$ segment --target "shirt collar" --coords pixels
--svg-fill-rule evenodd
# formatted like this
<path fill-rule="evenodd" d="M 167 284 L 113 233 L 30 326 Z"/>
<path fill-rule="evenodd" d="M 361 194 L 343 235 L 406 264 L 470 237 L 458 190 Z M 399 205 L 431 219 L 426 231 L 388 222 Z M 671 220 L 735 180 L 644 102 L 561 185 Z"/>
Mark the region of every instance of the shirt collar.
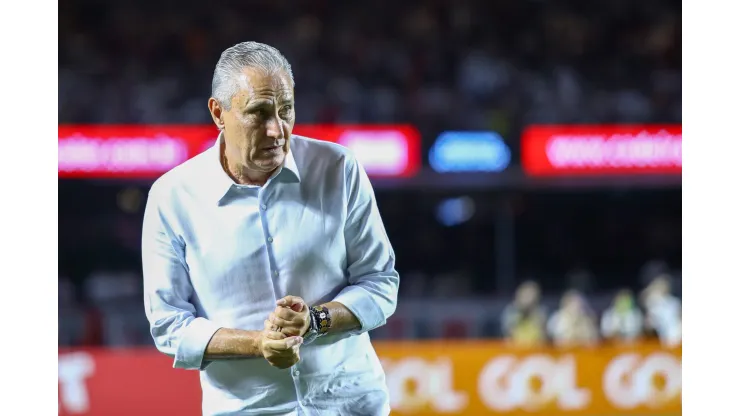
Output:
<path fill-rule="evenodd" d="M 280 169 L 280 173 L 285 172 L 290 175 L 292 175 L 295 182 L 300 182 L 301 180 L 298 168 L 295 161 L 293 153 L 293 149 L 291 148 L 286 155 L 283 165 Z"/>
<path fill-rule="evenodd" d="M 208 186 L 208 191 L 217 202 L 220 202 L 232 187 L 237 186 L 235 182 L 230 178 L 223 168 L 222 161 L 221 147 L 223 140 L 223 131 L 221 131 L 215 143 L 211 148 L 207 150 L 206 161 L 208 165 L 208 169 L 211 173 L 211 180 Z M 288 182 L 300 182 L 300 175 L 291 149 L 287 154 L 282 165 L 278 169 L 276 173 L 271 177 L 270 181 L 274 180 L 283 176 Z"/>

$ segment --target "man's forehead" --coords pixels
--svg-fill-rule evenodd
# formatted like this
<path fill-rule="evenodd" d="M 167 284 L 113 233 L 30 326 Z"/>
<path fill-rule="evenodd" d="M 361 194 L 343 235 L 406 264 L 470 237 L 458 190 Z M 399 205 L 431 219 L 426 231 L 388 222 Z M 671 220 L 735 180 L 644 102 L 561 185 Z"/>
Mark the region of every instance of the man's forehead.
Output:
<path fill-rule="evenodd" d="M 268 72 L 263 70 L 248 67 L 243 70 L 239 77 L 239 83 L 242 91 L 248 95 L 261 94 L 265 94 L 283 96 L 288 95 L 292 97 L 293 89 L 289 75 L 284 70 Z"/>

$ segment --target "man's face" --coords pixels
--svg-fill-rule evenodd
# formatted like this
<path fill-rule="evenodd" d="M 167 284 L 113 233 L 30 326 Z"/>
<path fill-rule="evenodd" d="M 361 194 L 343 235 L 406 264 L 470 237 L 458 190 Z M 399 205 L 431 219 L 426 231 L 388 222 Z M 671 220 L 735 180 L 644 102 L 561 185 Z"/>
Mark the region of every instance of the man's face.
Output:
<path fill-rule="evenodd" d="M 564 296 L 562 303 L 562 308 L 566 311 L 572 313 L 578 313 L 582 311 L 582 303 L 580 297 L 574 294 Z"/>
<path fill-rule="evenodd" d="M 539 291 L 536 285 L 530 283 L 526 283 L 521 286 L 517 292 L 516 296 L 516 300 L 520 307 L 530 307 L 535 305 L 539 299 Z"/>
<path fill-rule="evenodd" d="M 211 103 L 211 112 L 215 119 L 222 119 L 226 149 L 226 154 L 229 159 L 238 158 L 238 162 L 251 172 L 268 173 L 276 169 L 282 164 L 289 149 L 291 135 L 295 119 L 293 90 L 288 74 L 282 71 L 269 73 L 256 69 L 245 68 L 239 77 L 240 90 L 232 98 L 230 111 L 223 110 L 216 104 Z"/>

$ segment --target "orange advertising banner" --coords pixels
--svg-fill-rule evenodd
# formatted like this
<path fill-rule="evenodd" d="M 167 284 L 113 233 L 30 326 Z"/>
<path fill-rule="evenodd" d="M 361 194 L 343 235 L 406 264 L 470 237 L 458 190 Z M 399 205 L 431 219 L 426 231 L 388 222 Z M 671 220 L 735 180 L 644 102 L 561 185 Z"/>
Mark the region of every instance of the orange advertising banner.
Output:
<path fill-rule="evenodd" d="M 530 415 L 536 414 L 553 416 L 562 415 L 602 416 L 621 415 L 681 415 L 681 347 L 669 349 L 653 343 L 625 346 L 604 346 L 574 349 L 545 348 L 535 349 L 520 349 L 500 342 L 459 341 L 455 342 L 374 342 L 386 373 L 394 415 Z"/>
<path fill-rule="evenodd" d="M 453 341 L 385 342 L 373 341 L 385 369 L 393 415 L 509 415 L 646 416 L 650 415 L 677 416 L 681 414 L 681 348 L 668 349 L 655 344 L 639 344 L 631 347 L 601 346 L 588 349 L 519 349 L 496 341 Z M 131 415 L 143 416 L 160 415 L 196 416 L 201 414 L 201 390 L 197 372 L 172 369 L 172 359 L 151 348 L 118 349 L 59 349 L 59 416 L 86 415 L 92 416 Z"/>

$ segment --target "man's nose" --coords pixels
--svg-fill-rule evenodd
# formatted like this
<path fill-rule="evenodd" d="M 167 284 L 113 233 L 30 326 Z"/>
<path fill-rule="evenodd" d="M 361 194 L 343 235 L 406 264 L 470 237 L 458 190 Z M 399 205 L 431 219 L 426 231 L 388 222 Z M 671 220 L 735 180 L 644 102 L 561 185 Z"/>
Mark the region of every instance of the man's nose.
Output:
<path fill-rule="evenodd" d="M 284 134 L 282 128 L 280 120 L 276 116 L 272 116 L 267 122 L 266 129 L 267 136 L 271 138 L 279 140 L 284 138 Z"/>

